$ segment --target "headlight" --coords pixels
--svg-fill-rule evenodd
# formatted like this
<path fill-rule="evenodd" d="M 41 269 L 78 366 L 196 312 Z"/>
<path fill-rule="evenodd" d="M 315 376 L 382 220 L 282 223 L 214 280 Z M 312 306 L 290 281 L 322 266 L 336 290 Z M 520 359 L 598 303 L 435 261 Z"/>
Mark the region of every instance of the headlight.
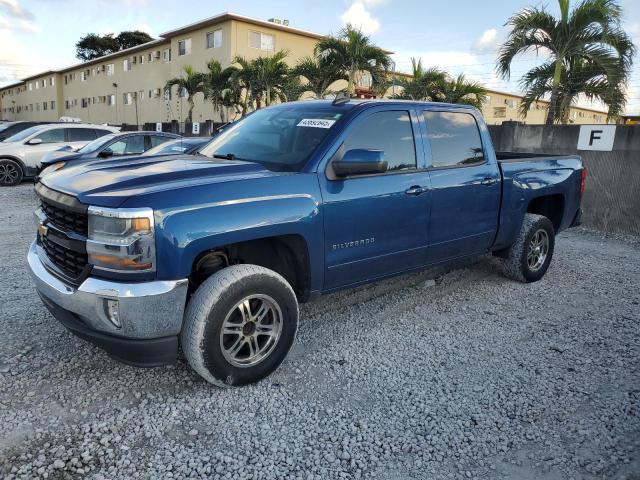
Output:
<path fill-rule="evenodd" d="M 88 233 L 87 250 L 89 263 L 103 270 L 116 271 L 155 271 L 155 247 L 153 210 L 148 208 L 136 209 L 109 209 L 98 207 L 89 207 Z"/>
<path fill-rule="evenodd" d="M 62 168 L 66 165 L 64 161 L 60 161 L 60 162 L 55 163 L 44 168 L 41 172 L 39 176 L 41 178 Z"/>

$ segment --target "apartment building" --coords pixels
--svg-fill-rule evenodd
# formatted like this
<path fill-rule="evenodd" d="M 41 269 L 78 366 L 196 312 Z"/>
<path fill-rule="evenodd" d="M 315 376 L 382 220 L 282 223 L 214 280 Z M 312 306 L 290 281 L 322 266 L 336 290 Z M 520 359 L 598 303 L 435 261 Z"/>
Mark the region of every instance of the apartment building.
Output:
<path fill-rule="evenodd" d="M 188 109 L 186 99 L 175 89 L 168 95 L 163 91 L 167 80 L 179 76 L 184 66 L 190 65 L 197 71 L 206 71 L 206 65 L 212 59 L 216 59 L 224 66 L 230 65 L 237 55 L 250 59 L 284 49 L 289 52 L 287 62 L 293 66 L 303 57 L 312 55 L 315 44 L 323 35 L 291 27 L 285 22 L 260 20 L 231 13 L 225 13 L 161 34 L 159 39 L 129 49 L 55 71 L 44 72 L 0 89 L 0 117 L 9 120 L 56 120 L 63 116 L 78 118 L 86 122 L 120 124 L 142 124 L 148 122 L 185 120 Z M 501 123 L 506 120 L 523 120 L 517 115 L 520 97 L 502 92 L 490 92 L 489 99 L 482 111 L 489 124 Z M 571 120 L 577 123 L 603 123 L 606 119 L 606 113 L 572 107 Z M 210 103 L 205 101 L 201 93 L 195 97 L 194 121 L 219 120 Z M 544 102 L 539 102 L 524 121 L 528 123 L 544 123 Z M 363 77 L 363 87 L 368 81 Z"/>

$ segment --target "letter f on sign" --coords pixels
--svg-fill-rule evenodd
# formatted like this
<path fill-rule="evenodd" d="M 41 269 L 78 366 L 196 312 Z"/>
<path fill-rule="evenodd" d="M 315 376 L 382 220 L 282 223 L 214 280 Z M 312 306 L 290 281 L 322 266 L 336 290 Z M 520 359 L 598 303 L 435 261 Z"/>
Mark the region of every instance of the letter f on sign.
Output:
<path fill-rule="evenodd" d="M 592 130 L 590 133 L 589 146 L 592 146 L 594 141 L 594 140 L 598 140 L 602 138 L 601 135 L 603 132 L 603 130 Z"/>

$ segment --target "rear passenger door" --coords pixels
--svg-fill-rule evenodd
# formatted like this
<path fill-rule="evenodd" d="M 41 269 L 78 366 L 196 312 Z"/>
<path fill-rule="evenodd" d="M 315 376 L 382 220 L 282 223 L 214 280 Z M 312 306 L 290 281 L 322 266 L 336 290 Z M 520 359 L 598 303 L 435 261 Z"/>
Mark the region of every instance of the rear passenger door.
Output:
<path fill-rule="evenodd" d="M 386 173 L 335 178 L 330 172 L 330 164 L 318 174 L 323 197 L 322 206 L 325 236 L 325 264 L 324 289 L 328 290 L 373 279 L 419 266 L 426 262 L 427 230 L 429 210 L 429 175 L 424 166 L 424 159 L 421 140 L 417 115 L 413 110 L 399 108 L 391 110 L 387 107 L 368 110 L 359 115 L 347 128 L 336 144 L 337 149 L 330 161 L 337 159 L 346 151 L 354 149 L 381 150 L 389 166 Z"/>
<path fill-rule="evenodd" d="M 96 138 L 96 134 L 94 128 L 67 128 L 66 132 L 68 144 L 73 147 L 71 148 L 77 149 L 81 148 Z"/>
<path fill-rule="evenodd" d="M 476 119 L 471 113 L 460 111 L 423 110 L 422 115 L 425 149 L 431 153 L 431 215 L 429 225 L 429 246 L 428 250 L 429 264 L 487 251 L 492 244 L 497 230 L 501 190 L 499 169 L 496 164 L 488 161 Z"/>

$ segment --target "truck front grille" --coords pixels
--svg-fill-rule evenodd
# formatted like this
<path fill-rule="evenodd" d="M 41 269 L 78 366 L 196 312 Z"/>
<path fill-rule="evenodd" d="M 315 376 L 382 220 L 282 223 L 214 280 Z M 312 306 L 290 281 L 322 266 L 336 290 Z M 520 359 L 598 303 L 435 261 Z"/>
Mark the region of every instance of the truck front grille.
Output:
<path fill-rule="evenodd" d="M 78 278 L 83 272 L 88 262 L 87 254 L 73 251 L 54 243 L 45 236 L 41 238 L 41 245 L 47 256 L 51 262 L 68 276 L 74 279 Z"/>
<path fill-rule="evenodd" d="M 83 236 L 86 237 L 88 233 L 88 217 L 86 213 L 75 212 L 64 209 L 49 203 L 41 199 L 41 207 L 50 222 L 63 231 L 71 231 Z"/>

